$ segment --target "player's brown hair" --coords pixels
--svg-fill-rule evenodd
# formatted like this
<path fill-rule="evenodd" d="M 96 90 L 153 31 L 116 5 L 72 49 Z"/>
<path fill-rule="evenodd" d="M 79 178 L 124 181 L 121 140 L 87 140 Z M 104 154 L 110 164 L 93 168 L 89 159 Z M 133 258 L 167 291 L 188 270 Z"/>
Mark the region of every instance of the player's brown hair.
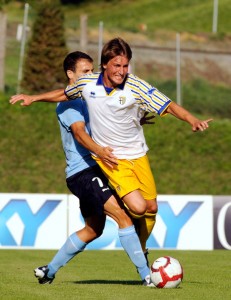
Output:
<path fill-rule="evenodd" d="M 128 59 L 130 61 L 132 57 L 132 51 L 130 47 L 123 39 L 119 38 L 114 38 L 105 44 L 102 50 L 101 57 L 101 62 L 100 67 L 101 65 L 101 70 L 104 71 L 103 65 L 107 64 L 111 59 L 117 56 L 122 55 L 126 56 Z"/>

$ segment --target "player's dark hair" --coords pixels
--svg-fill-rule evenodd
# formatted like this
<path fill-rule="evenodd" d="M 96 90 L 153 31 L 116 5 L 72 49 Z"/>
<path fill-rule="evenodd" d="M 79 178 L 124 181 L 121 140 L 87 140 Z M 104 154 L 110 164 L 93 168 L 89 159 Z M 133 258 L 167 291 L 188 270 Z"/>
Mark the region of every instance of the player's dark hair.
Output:
<path fill-rule="evenodd" d="M 103 65 L 108 63 L 111 59 L 117 56 L 122 55 L 126 56 L 128 59 L 130 61 L 132 57 L 132 51 L 130 47 L 123 39 L 119 38 L 114 38 L 105 44 L 102 50 L 101 57 L 101 62 L 100 67 L 101 65 L 101 70 L 104 71 Z"/>
<path fill-rule="evenodd" d="M 75 51 L 68 54 L 64 60 L 63 65 L 64 71 L 67 76 L 67 71 L 70 70 L 74 72 L 76 71 L 76 63 L 81 59 L 85 59 L 92 63 L 93 63 L 93 59 L 87 54 L 83 52 L 79 51 Z"/>

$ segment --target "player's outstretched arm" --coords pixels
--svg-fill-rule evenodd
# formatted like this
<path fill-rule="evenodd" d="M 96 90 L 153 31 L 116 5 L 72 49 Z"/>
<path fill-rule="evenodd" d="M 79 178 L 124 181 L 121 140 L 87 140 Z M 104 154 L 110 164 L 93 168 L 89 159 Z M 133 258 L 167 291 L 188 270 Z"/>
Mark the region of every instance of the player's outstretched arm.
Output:
<path fill-rule="evenodd" d="M 105 164 L 111 168 L 113 168 L 113 166 L 118 165 L 117 160 L 113 153 L 113 149 L 109 147 L 103 147 L 94 142 L 94 141 L 85 130 L 85 123 L 83 122 L 76 122 L 71 125 L 71 129 L 76 139 L 80 144 L 91 152 L 96 154 Z"/>
<path fill-rule="evenodd" d="M 192 127 L 192 131 L 196 132 L 197 131 L 202 131 L 206 130 L 209 126 L 209 124 L 207 124 L 213 120 L 214 119 L 200 120 L 192 115 L 192 114 L 185 109 L 174 102 L 170 102 L 172 103 L 167 107 L 166 112 L 171 114 L 177 118 L 181 120 L 185 121 L 191 125 Z"/>
<path fill-rule="evenodd" d="M 32 104 L 34 102 L 42 101 L 43 102 L 59 102 L 67 100 L 66 95 L 65 97 L 64 91 L 63 89 L 59 89 L 53 91 L 36 95 L 31 95 L 21 94 L 13 95 L 10 99 L 10 104 L 14 104 L 17 102 L 22 101 L 21 104 L 23 106 L 28 106 Z"/>

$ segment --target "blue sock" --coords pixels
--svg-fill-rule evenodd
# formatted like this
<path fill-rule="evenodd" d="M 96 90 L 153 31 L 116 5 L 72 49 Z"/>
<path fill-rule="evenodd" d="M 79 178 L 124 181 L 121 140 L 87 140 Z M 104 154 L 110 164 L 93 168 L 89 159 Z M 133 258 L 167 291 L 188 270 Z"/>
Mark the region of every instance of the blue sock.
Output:
<path fill-rule="evenodd" d="M 49 271 L 47 275 L 51 278 L 54 277 L 55 273 L 63 266 L 73 258 L 74 256 L 83 251 L 87 244 L 79 239 L 79 238 L 76 233 L 73 233 L 73 234 L 69 236 L 65 243 L 56 254 L 48 265 Z"/>
<path fill-rule="evenodd" d="M 150 271 L 147 265 L 147 264 L 141 245 L 134 226 L 129 226 L 129 227 L 121 229 L 118 230 L 120 241 L 122 246 L 133 263 L 136 267 L 142 280 L 144 280 L 147 275 L 150 275 Z"/>

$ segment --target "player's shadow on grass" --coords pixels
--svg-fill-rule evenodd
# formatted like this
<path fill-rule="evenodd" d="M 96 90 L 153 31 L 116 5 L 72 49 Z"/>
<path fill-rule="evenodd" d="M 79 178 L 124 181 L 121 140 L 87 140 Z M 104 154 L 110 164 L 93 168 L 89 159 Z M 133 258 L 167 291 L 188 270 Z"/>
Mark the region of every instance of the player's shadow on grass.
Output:
<path fill-rule="evenodd" d="M 82 281 L 75 281 L 72 283 L 79 284 L 89 284 L 87 285 L 92 284 L 113 284 L 130 285 L 141 285 L 141 281 L 137 281 L 121 280 L 84 280 Z"/>

